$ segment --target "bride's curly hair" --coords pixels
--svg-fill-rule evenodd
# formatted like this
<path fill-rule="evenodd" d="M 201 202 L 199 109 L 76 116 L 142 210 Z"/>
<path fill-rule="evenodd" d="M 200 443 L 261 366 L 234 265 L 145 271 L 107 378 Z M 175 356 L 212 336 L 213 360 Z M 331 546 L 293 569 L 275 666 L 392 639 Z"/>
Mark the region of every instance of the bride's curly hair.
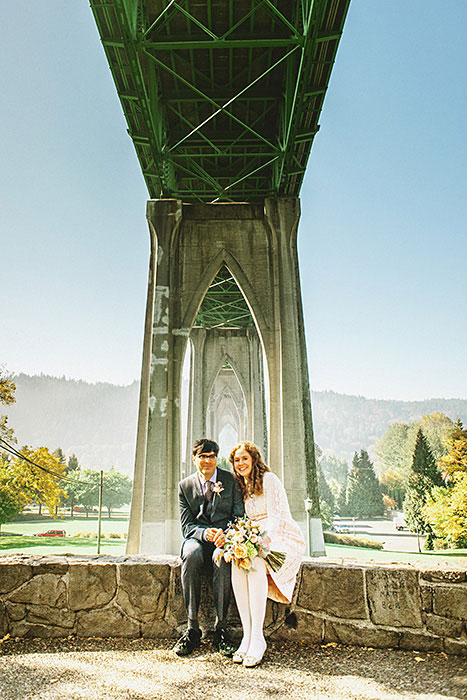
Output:
<path fill-rule="evenodd" d="M 241 492 L 244 499 L 251 495 L 259 495 L 263 493 L 263 479 L 264 473 L 270 471 L 269 467 L 265 464 L 257 447 L 252 443 L 247 441 L 243 441 L 233 448 L 228 459 L 232 465 L 234 477 L 238 487 Z M 236 451 L 242 448 L 246 450 L 252 458 L 253 467 L 246 484 L 244 479 L 235 471 L 234 458 Z"/>

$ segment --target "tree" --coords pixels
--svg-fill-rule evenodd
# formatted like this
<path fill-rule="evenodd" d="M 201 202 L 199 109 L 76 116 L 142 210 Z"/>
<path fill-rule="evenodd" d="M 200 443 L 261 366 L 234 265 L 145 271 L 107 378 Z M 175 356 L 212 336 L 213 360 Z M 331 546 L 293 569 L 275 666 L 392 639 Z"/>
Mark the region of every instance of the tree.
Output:
<path fill-rule="evenodd" d="M 467 431 L 463 427 L 462 422 L 458 419 L 449 437 L 448 449 L 447 454 L 442 456 L 439 461 L 439 466 L 446 476 L 448 480 L 457 472 L 467 472 Z"/>
<path fill-rule="evenodd" d="M 35 501 L 45 504 L 50 514 L 54 514 L 57 507 L 65 495 L 59 476 L 64 476 L 65 470 L 64 465 L 60 464 L 45 446 L 34 449 L 24 446 L 20 453 L 39 466 L 37 467 L 19 457 L 14 458 L 9 465 L 11 471 L 12 485 L 19 497 L 26 502 Z"/>
<path fill-rule="evenodd" d="M 0 403 L 6 406 L 15 402 L 15 396 L 16 386 L 12 380 L 11 376 L 5 371 L 4 367 L 0 367 Z M 14 430 L 8 427 L 8 417 L 5 415 L 0 415 L 0 438 L 16 441 L 14 437 Z"/>
<path fill-rule="evenodd" d="M 418 433 L 421 428 L 436 462 L 447 451 L 448 441 L 454 425 L 448 417 L 438 411 L 423 416 L 417 421 L 410 423 L 395 423 L 391 425 L 378 443 L 376 448 L 378 460 L 376 464 L 377 473 L 388 494 L 401 504 L 408 484 L 412 466 L 413 454 Z"/>
<path fill-rule="evenodd" d="M 66 464 L 66 458 L 64 453 L 62 449 L 60 447 L 55 450 L 53 454 L 54 456 L 60 464 Z"/>
<path fill-rule="evenodd" d="M 86 516 L 87 518 L 89 513 L 94 507 L 98 506 L 99 500 L 99 493 L 100 473 L 97 471 L 89 468 L 80 471 L 80 483 L 76 489 L 76 501 L 84 507 L 86 512 Z"/>
<path fill-rule="evenodd" d="M 434 486 L 441 486 L 442 478 L 426 438 L 421 428 L 419 428 L 416 439 L 408 485 L 403 507 L 405 519 L 409 528 L 417 533 L 418 547 L 420 552 L 420 534 L 427 533 L 427 538 L 425 542 L 425 549 L 433 549 L 433 535 L 432 530 L 424 515 L 423 510 L 431 491 Z"/>
<path fill-rule="evenodd" d="M 317 465 L 317 472 L 318 488 L 319 496 L 321 504 L 326 503 L 330 510 L 332 514 L 335 509 L 335 501 L 333 493 L 326 479 L 319 463 Z"/>
<path fill-rule="evenodd" d="M 8 460 L 0 454 L 0 531 L 1 525 L 12 520 L 20 511 L 24 504 L 12 483 L 12 474 L 10 469 L 10 465 Z"/>
<path fill-rule="evenodd" d="M 67 477 L 71 480 L 66 482 L 65 488 L 66 492 L 63 501 L 64 505 L 70 508 L 70 517 L 73 517 L 74 507 L 78 504 L 82 486 L 79 482 L 81 479 L 81 472 L 79 468 L 71 468 L 68 465 L 67 473 Z"/>
<path fill-rule="evenodd" d="M 336 456 L 331 454 L 331 455 L 323 455 L 319 461 L 319 464 L 328 483 L 333 479 L 342 487 L 346 482 L 348 471 L 348 465 L 346 460 L 339 460 Z"/>
<path fill-rule="evenodd" d="M 69 458 L 68 461 L 68 469 L 71 470 L 78 470 L 80 467 L 77 456 L 73 453 Z"/>
<path fill-rule="evenodd" d="M 369 458 L 368 453 L 362 449 L 359 455 L 355 452 L 348 478 L 346 499 L 347 501 L 347 509 L 350 515 L 361 518 L 368 517 L 382 516 L 384 512 L 381 489 L 372 463 Z"/>
<path fill-rule="evenodd" d="M 343 485 L 339 492 L 337 500 L 336 509 L 338 513 L 341 517 L 348 515 L 347 504 L 347 484 Z"/>
<path fill-rule="evenodd" d="M 430 526 L 437 540 L 446 547 L 467 547 L 467 432 L 459 419 L 450 434 L 448 452 L 440 458 L 438 464 L 445 476 L 445 484 L 432 489 L 431 495 L 427 499 L 423 509 L 423 514 Z"/>
<path fill-rule="evenodd" d="M 103 505 L 108 509 L 108 517 L 111 518 L 111 510 L 122 506 L 129 503 L 131 499 L 132 481 L 128 476 L 117 471 L 112 467 L 109 471 L 104 472 L 103 485 Z"/>

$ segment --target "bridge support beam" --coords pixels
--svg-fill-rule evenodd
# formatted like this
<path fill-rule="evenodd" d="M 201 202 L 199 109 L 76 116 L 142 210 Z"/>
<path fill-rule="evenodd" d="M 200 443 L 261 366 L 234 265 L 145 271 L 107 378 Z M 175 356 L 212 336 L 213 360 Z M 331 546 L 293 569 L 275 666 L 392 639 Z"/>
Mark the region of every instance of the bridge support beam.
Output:
<path fill-rule="evenodd" d="M 128 553 L 177 553 L 181 537 L 178 520 L 177 483 L 181 475 L 180 412 L 181 374 L 186 345 L 198 309 L 211 282 L 223 264 L 229 269 L 248 302 L 265 352 L 269 384 L 269 443 L 268 464 L 284 483 L 294 517 L 306 531 L 304 500 L 307 495 L 313 500 L 312 519 L 317 526 L 319 512 L 310 398 L 296 240 L 300 209 L 297 198 L 269 198 L 262 203 L 184 204 L 179 200 L 149 200 L 147 210 L 152 243 L 143 360 L 141 393 L 133 495 L 127 549 Z M 324 544 L 320 527 L 312 527 L 311 555 L 324 554 Z M 201 386 L 194 380 L 193 390 Z"/>

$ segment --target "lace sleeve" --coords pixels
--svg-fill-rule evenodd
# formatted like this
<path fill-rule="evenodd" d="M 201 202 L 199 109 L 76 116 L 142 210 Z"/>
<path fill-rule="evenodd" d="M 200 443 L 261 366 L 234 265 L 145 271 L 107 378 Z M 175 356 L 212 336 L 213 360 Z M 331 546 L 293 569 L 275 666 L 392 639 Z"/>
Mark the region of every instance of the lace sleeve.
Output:
<path fill-rule="evenodd" d="M 271 472 L 267 472 L 264 476 L 263 481 L 263 486 L 266 503 L 267 519 L 266 530 L 269 537 L 273 539 L 279 527 L 281 516 L 283 499 L 285 495 L 285 491 L 281 482 L 277 476 Z"/>

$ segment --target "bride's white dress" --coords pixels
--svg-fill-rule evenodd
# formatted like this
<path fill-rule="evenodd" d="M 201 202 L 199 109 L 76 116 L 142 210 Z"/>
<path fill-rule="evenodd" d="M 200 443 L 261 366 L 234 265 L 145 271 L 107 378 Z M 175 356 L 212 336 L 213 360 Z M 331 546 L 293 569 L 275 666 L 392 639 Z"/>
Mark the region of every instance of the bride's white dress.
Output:
<path fill-rule="evenodd" d="M 278 602 L 287 603 L 291 601 L 297 575 L 305 548 L 305 542 L 300 528 L 292 518 L 285 490 L 279 478 L 271 472 L 265 472 L 263 479 L 263 494 L 249 496 L 245 502 L 245 512 L 248 518 L 258 523 L 262 531 L 266 531 L 271 540 L 270 549 L 282 552 L 287 556 L 280 570 L 274 573 L 268 566 L 268 597 Z"/>

